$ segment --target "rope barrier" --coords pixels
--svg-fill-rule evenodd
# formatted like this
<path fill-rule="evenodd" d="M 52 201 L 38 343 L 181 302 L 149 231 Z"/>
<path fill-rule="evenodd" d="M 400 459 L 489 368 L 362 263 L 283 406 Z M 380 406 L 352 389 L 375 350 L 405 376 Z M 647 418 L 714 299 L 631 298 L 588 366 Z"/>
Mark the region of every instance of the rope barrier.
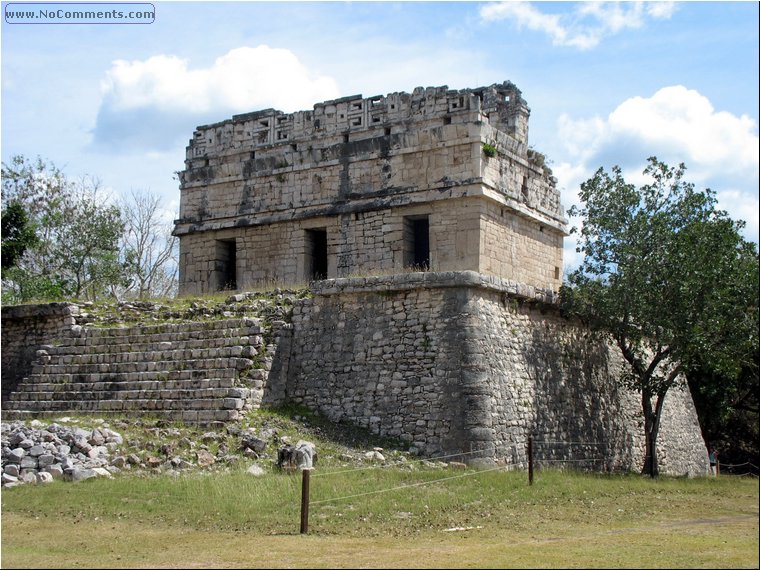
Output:
<path fill-rule="evenodd" d="M 470 476 L 479 475 L 484 473 L 501 469 L 504 469 L 504 465 L 492 468 L 438 479 L 421 482 L 384 489 L 351 495 L 320 500 L 318 501 L 311 501 L 312 505 L 325 503 L 382 493 L 408 488 L 417 487 Z"/>
<path fill-rule="evenodd" d="M 745 463 L 735 464 L 728 464 L 720 463 L 721 468 L 730 468 L 741 467 L 747 465 L 748 465 L 756 469 L 758 469 L 758 467 L 750 462 L 743 462 Z"/>
<path fill-rule="evenodd" d="M 557 444 L 566 445 L 597 445 L 604 446 L 608 445 L 608 442 L 567 442 L 561 441 L 539 440 L 534 440 L 534 444 L 546 444 L 559 445 Z"/>

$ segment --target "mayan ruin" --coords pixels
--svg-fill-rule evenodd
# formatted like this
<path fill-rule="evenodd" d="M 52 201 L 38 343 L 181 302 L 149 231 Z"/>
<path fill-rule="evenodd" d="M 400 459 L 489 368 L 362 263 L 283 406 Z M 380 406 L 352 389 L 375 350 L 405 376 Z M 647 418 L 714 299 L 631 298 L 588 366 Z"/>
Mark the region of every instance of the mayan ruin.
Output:
<path fill-rule="evenodd" d="M 518 88 L 509 82 L 474 89 L 449 90 L 446 86 L 365 98 L 359 95 L 316 104 L 312 110 L 287 114 L 270 109 L 235 116 L 229 120 L 197 128 L 187 149 L 185 168 L 180 174 L 181 207 L 174 234 L 180 237 L 180 294 L 195 294 L 224 289 L 245 289 L 270 283 L 307 283 L 317 279 L 414 271 L 473 271 L 522 283 L 541 290 L 556 291 L 561 284 L 563 239 L 567 228 L 558 190 L 542 155 L 528 148 L 529 109 Z"/>
<path fill-rule="evenodd" d="M 529 107 L 516 86 L 508 82 L 473 89 L 423 88 L 376 97 L 347 97 L 314 105 L 313 110 L 287 114 L 267 108 L 195 129 L 180 176 L 180 215 L 173 232 L 180 239 L 179 300 L 226 293 L 213 311 L 195 300 L 181 315 L 157 304 L 119 307 L 120 318 L 137 311 L 128 321 L 94 322 L 88 308 L 71 303 L 3 308 L 3 418 L 51 417 L 73 410 L 97 415 L 144 414 L 195 424 L 224 424 L 265 405 L 300 404 L 332 421 L 367 428 L 371 433 L 396 439 L 420 456 L 451 455 L 468 462 L 524 467 L 529 436 L 557 442 L 594 442 L 584 450 L 565 445 L 551 452 L 551 460 L 573 460 L 580 467 L 603 471 L 631 470 L 640 467 L 645 451 L 640 395 L 621 386 L 618 380 L 627 364 L 617 346 L 560 314 L 558 301 L 567 224 L 552 171 L 528 142 Z M 685 475 L 704 474 L 708 468 L 706 449 L 691 394 L 685 389 L 671 389 L 663 410 L 659 456 L 662 472 Z"/>

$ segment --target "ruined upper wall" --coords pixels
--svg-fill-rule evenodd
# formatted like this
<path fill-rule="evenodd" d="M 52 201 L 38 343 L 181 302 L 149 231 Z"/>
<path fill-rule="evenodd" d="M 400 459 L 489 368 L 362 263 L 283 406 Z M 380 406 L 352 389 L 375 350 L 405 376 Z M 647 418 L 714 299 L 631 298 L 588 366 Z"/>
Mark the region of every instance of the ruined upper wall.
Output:
<path fill-rule="evenodd" d="M 315 104 L 312 111 L 285 113 L 272 108 L 234 116 L 222 122 L 197 127 L 187 149 L 186 159 L 190 161 L 212 154 L 223 153 L 230 150 L 253 150 L 274 145 L 285 145 L 300 141 L 371 130 L 392 125 L 447 118 L 475 113 L 487 116 L 492 126 L 512 135 L 519 142 L 527 145 L 529 109 L 518 88 L 510 82 L 473 89 L 449 90 L 447 86 L 415 89 L 412 94 L 401 92 L 366 98 L 356 95 Z"/>
<path fill-rule="evenodd" d="M 473 89 L 451 90 L 444 86 L 366 98 L 355 96 L 319 103 L 311 110 L 287 114 L 271 109 L 236 116 L 220 123 L 198 127 L 187 149 L 185 170 L 179 173 L 181 184 L 180 219 L 176 222 L 175 235 L 349 213 L 371 211 L 392 205 L 427 203 L 452 197 L 485 196 L 540 224 L 564 234 L 566 222 L 555 180 L 539 155 L 527 148 L 529 109 L 519 90 L 510 82 Z M 482 147 L 487 143 L 497 153 L 485 154 Z"/>

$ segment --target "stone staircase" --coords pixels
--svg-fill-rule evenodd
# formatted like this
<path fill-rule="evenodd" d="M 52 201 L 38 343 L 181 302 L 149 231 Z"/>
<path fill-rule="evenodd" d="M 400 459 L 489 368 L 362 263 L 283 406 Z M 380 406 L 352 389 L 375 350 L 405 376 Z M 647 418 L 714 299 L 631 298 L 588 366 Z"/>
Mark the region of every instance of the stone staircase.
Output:
<path fill-rule="evenodd" d="M 265 340 L 265 328 L 261 319 L 248 317 L 115 328 L 96 328 L 78 327 L 52 343 L 39 346 L 31 371 L 3 401 L 3 419 L 18 419 L 60 416 L 68 413 L 127 416 L 137 414 L 190 423 L 213 424 L 237 419 L 242 412 L 261 403 L 271 361 Z"/>

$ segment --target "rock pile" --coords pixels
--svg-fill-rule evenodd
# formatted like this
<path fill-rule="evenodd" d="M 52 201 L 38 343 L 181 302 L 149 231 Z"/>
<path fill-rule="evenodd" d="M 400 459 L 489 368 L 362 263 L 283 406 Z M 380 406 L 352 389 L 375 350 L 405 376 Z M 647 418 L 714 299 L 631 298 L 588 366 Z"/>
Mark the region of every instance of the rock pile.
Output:
<path fill-rule="evenodd" d="M 245 459 L 262 460 L 268 457 L 266 450 L 273 439 L 283 442 L 288 438 L 277 436 L 276 430 L 240 429 L 230 424 L 224 432 L 206 432 L 199 437 L 197 442 L 192 440 L 180 429 L 165 427 L 147 428 L 145 437 L 126 439 L 101 419 L 92 419 L 93 428 L 68 425 L 69 418 L 63 417 L 50 424 L 33 419 L 28 425 L 21 421 L 2 423 L 2 467 L 1 482 L 3 487 L 11 487 L 26 483 L 46 484 L 56 480 L 79 481 L 94 477 L 110 477 L 123 471 L 177 474 L 181 471 L 193 469 L 213 469 Z M 266 471 L 254 464 L 247 471 L 254 475 L 261 475 Z"/>
<path fill-rule="evenodd" d="M 97 427 L 93 429 L 85 429 L 78 427 L 68 427 L 55 422 L 48 425 L 34 420 L 28 427 L 21 422 L 2 423 L 2 473 L 1 478 L 3 488 L 26 483 L 49 483 L 57 479 L 78 481 L 93 477 L 110 477 L 115 469 L 111 462 L 111 454 L 123 441 L 120 434 L 106 427 Z"/>

